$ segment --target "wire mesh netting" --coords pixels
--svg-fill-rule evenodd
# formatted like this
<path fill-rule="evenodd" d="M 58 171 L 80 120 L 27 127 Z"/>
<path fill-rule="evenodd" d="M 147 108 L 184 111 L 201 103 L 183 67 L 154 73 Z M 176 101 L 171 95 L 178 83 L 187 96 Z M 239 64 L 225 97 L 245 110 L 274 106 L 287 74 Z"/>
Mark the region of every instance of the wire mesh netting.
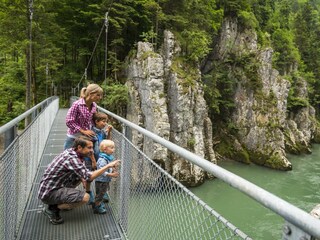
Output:
<path fill-rule="evenodd" d="M 59 107 L 59 100 L 56 99 L 36 117 L 30 125 L 25 129 L 21 133 L 0 156 L 0 173 L 1 177 L 0 186 L 0 199 L 0 239 L 14 239 L 17 234 L 32 187 L 34 178 L 36 174 L 39 162 L 41 158 L 42 152 L 45 146 L 51 126 Z"/>
<path fill-rule="evenodd" d="M 121 226 L 125 234 L 128 239 L 250 239 L 249 237 L 234 226 L 207 205 L 150 159 L 120 133 L 114 130 L 112 134 L 112 138 L 115 142 L 116 148 L 115 157 L 122 160 L 120 172 L 120 177 L 112 181 L 110 193 L 112 201 L 112 207 L 117 220 Z"/>
<path fill-rule="evenodd" d="M 116 145 L 115 157 L 121 159 L 122 163 L 119 169 L 120 177 L 112 181 L 110 193 L 111 199 L 111 207 L 115 218 L 127 239 L 238 239 L 251 239 L 234 226 L 193 194 L 135 146 L 122 134 L 113 129 L 112 137 Z M 46 143 L 49 132 L 58 110 L 58 100 L 46 108 L 11 144 L 3 153 L 0 158 L 0 173 L 2 177 L 0 184 L 0 191 L 4 193 L 0 195 L 0 239 L 15 239 L 23 222 L 26 206 L 29 200 L 41 156 Z M 148 144 L 157 144 L 148 139 Z"/>

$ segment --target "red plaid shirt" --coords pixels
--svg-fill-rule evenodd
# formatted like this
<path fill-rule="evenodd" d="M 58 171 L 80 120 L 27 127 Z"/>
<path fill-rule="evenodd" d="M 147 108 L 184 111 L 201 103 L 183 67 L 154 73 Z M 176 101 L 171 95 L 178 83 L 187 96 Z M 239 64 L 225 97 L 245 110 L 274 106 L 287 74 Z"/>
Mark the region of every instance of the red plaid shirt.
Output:
<path fill-rule="evenodd" d="M 71 107 L 68 111 L 66 118 L 66 124 L 68 128 L 67 133 L 69 135 L 74 135 L 79 132 L 80 129 L 86 130 L 90 130 L 92 128 L 93 124 L 92 118 L 93 114 L 97 111 L 97 107 L 96 103 L 92 103 L 92 107 L 90 112 L 88 108 L 89 107 L 87 107 L 83 98 L 78 99 L 80 100 L 75 101 Z"/>
<path fill-rule="evenodd" d="M 82 178 L 88 181 L 91 177 L 92 173 L 86 168 L 84 163 L 82 159 L 78 156 L 74 149 L 71 148 L 66 150 L 54 158 L 47 168 L 40 182 L 40 185 L 38 193 L 38 198 L 43 199 L 53 190 L 58 189 L 64 187 L 74 187 L 75 182 L 79 181 Z"/>

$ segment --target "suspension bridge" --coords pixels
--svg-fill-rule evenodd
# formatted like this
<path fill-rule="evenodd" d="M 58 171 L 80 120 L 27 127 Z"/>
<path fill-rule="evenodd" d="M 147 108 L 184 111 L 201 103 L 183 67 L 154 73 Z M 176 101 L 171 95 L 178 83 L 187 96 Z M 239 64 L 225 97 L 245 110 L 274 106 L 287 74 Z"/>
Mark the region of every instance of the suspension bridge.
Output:
<path fill-rule="evenodd" d="M 112 137 L 117 147 L 115 154 L 122 162 L 120 170 L 120 176 L 116 181 L 112 181 L 110 193 L 111 198 L 105 215 L 94 215 L 90 206 L 85 206 L 61 213 L 66 223 L 59 225 L 51 225 L 47 218 L 42 214 L 43 204 L 37 197 L 40 179 L 46 167 L 56 155 L 62 151 L 66 134 L 65 117 L 68 109 L 59 109 L 59 100 L 56 96 L 45 100 L 15 119 L 0 127 L 0 134 L 4 136 L 4 150 L 0 157 L 0 178 L 0 240 L 19 239 L 23 240 L 52 239 L 88 240 L 97 239 L 245 239 L 252 239 L 206 204 L 161 168 L 135 146 L 130 141 L 133 129 L 153 141 L 160 144 L 183 157 L 188 161 L 201 167 L 271 210 L 283 218 L 283 232 L 278 234 L 284 239 L 295 239 L 304 240 L 320 238 L 320 221 L 302 210 L 234 174 L 229 172 L 210 162 L 100 107 L 99 110 L 106 113 L 118 121 L 122 127 L 122 132 L 113 129 Z M 17 132 L 19 124 L 27 118 L 31 119 L 30 123 L 21 133 Z"/>

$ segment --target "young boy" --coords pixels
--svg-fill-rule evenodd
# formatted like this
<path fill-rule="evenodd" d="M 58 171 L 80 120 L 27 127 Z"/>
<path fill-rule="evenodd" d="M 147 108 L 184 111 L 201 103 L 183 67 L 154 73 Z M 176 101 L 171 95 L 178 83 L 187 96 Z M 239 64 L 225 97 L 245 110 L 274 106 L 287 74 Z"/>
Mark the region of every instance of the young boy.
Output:
<path fill-rule="evenodd" d="M 100 153 L 99 147 L 102 140 L 107 139 L 111 139 L 111 132 L 112 128 L 111 124 L 107 126 L 108 119 L 108 116 L 105 114 L 101 112 L 97 112 L 93 114 L 93 121 L 94 125 L 92 128 L 92 129 L 95 133 L 96 134 L 93 139 L 94 145 L 94 156 L 97 161 L 99 157 L 99 151 Z"/>
<path fill-rule="evenodd" d="M 103 139 L 110 139 L 111 135 L 112 126 L 111 125 L 107 126 L 108 117 L 105 113 L 97 112 L 93 114 L 92 121 L 94 125 L 91 130 L 95 133 L 95 136 L 91 138 L 93 143 L 94 149 L 94 153 L 90 157 L 85 159 L 85 163 L 87 168 L 90 170 L 95 170 L 97 169 L 97 165 L 96 161 L 98 160 L 99 156 L 99 151 L 100 153 L 99 146 L 100 144 Z M 87 182 L 85 186 L 87 192 L 90 196 L 89 205 L 93 205 L 94 207 L 94 197 L 93 193 L 90 189 L 91 187 L 91 183 Z M 107 193 L 104 197 L 104 201 L 108 201 L 108 196 Z M 106 125 L 107 127 L 105 131 L 105 129 Z"/>
<path fill-rule="evenodd" d="M 103 202 L 103 199 L 105 194 L 110 188 L 110 186 L 111 178 L 115 178 L 119 176 L 119 173 L 118 173 L 116 168 L 106 170 L 103 174 L 96 178 L 95 184 L 96 192 L 94 210 L 93 210 L 95 214 L 105 214 L 106 212 L 105 206 Z M 111 140 L 103 140 L 100 144 L 100 151 L 99 158 L 97 162 L 97 169 L 101 169 L 102 168 L 114 160 L 114 158 L 113 154 L 115 149 L 115 145 L 113 141 Z"/>

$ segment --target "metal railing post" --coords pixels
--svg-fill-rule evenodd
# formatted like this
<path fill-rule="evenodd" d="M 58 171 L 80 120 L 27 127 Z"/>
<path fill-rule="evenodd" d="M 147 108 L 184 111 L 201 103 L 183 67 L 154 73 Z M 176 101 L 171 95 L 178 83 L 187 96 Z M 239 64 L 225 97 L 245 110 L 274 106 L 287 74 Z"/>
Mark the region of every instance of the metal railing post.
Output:
<path fill-rule="evenodd" d="M 5 132 L 4 139 L 4 149 L 6 149 L 12 142 L 15 138 L 17 134 L 17 126 L 14 126 L 12 127 Z"/>
<path fill-rule="evenodd" d="M 128 153 L 129 149 L 128 142 L 124 139 L 122 139 L 121 144 L 121 150 L 122 148 L 121 155 L 121 162 L 122 160 L 121 168 L 120 177 L 121 175 L 120 182 L 120 204 L 121 202 L 120 211 L 120 218 L 121 224 L 124 229 L 127 229 L 128 225 L 128 212 L 129 200 L 128 195 L 130 191 L 130 183 L 131 175 L 130 177 L 131 164 L 130 157 L 126 157 L 130 154 Z M 123 131 L 123 135 L 128 138 L 131 138 L 131 131 L 129 127 L 123 124 L 122 127 Z"/>
<path fill-rule="evenodd" d="M 282 229 L 282 239 L 285 240 L 315 240 L 309 234 L 299 228 L 287 221 L 285 221 L 285 223 Z"/>

